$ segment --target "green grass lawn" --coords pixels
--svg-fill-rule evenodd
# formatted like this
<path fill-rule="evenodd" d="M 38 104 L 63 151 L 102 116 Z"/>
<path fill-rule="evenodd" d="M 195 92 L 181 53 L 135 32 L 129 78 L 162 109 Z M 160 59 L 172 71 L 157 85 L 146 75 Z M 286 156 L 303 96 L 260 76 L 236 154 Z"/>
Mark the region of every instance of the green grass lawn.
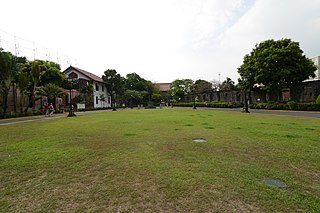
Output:
<path fill-rule="evenodd" d="M 290 117 L 239 113 L 210 110 L 169 109 L 155 110 L 122 110 L 84 115 L 71 118 L 63 118 L 0 126 L 0 212 L 6 212 L 174 212 L 320 212 L 320 120 L 316 118 Z M 275 178 L 284 181 L 288 187 L 284 188 L 270 187 L 263 182 L 267 178 Z M 208 143 L 193 143 L 192 138 L 205 138 Z"/>

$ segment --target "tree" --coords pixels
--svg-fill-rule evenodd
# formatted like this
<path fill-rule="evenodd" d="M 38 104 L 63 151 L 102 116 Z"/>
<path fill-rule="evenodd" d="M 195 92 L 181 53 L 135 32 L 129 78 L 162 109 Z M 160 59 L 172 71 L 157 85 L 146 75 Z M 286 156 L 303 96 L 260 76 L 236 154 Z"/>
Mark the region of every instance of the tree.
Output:
<path fill-rule="evenodd" d="M 46 70 L 46 68 L 43 64 L 42 61 L 36 60 L 34 61 L 32 61 L 28 62 L 22 66 L 21 71 L 22 72 L 26 72 L 29 83 L 26 93 L 28 94 L 29 98 L 29 103 L 25 110 L 25 113 L 28 109 L 29 108 L 34 106 L 34 105 L 37 88 L 38 87 L 42 85 L 40 85 L 41 79 L 41 77 Z"/>
<path fill-rule="evenodd" d="M 212 83 L 209 82 L 204 80 L 198 79 L 200 80 L 195 81 L 193 88 L 194 88 L 194 92 L 197 94 L 210 93 L 212 92 Z"/>
<path fill-rule="evenodd" d="M 56 98 L 59 97 L 61 98 L 62 97 L 65 95 L 64 90 L 64 89 L 54 84 L 50 83 L 44 86 L 37 88 L 36 94 L 41 96 L 45 96 L 48 97 L 48 101 L 56 105 Z"/>
<path fill-rule="evenodd" d="M 139 74 L 133 73 L 129 73 L 131 74 L 127 74 L 126 77 L 124 84 L 125 84 L 125 88 L 130 90 L 141 91 L 147 91 L 147 81 L 138 75 Z"/>
<path fill-rule="evenodd" d="M 54 84 L 60 87 L 63 87 L 64 85 L 64 81 L 66 80 L 66 76 L 61 72 L 60 65 L 54 62 L 48 61 L 39 61 L 45 69 L 41 76 L 40 83 L 43 87 L 44 86 L 49 83 Z"/>
<path fill-rule="evenodd" d="M 106 98 L 104 94 L 100 94 L 98 100 L 99 98 L 100 103 L 101 101 L 101 107 L 103 107 L 102 104 L 102 102 L 105 102 L 106 100 Z"/>
<path fill-rule="evenodd" d="M 189 79 L 178 79 L 174 81 L 173 81 L 170 86 L 170 89 L 169 93 L 170 95 L 174 100 L 179 102 L 179 101 L 183 100 L 183 99 L 185 96 L 193 91 L 193 80 Z"/>
<path fill-rule="evenodd" d="M 221 90 L 230 91 L 235 89 L 236 88 L 235 83 L 236 82 L 232 81 L 228 76 L 225 81 L 222 82 L 221 86 Z"/>
<path fill-rule="evenodd" d="M 29 84 L 27 73 L 23 72 L 20 71 L 18 75 L 18 80 L 17 84 L 20 91 L 20 112 L 23 112 L 23 107 L 25 104 L 25 98 L 27 94 L 27 91 Z"/>
<path fill-rule="evenodd" d="M 86 107 L 94 107 L 92 106 L 93 104 L 93 87 L 92 83 L 88 83 L 90 84 L 85 85 L 87 84 L 80 85 L 79 92 L 80 90 L 80 95 L 78 96 L 79 100 L 77 101 L 85 103 Z"/>
<path fill-rule="evenodd" d="M 128 105 L 132 108 L 133 106 L 137 106 L 139 104 L 143 101 L 145 94 L 146 96 L 146 91 L 139 91 L 126 89 L 123 95 L 123 96 L 126 101 L 126 105 Z"/>
<path fill-rule="evenodd" d="M 5 114 L 7 110 L 8 104 L 8 96 L 11 85 L 14 79 L 13 66 L 14 60 L 14 56 L 9 52 L 5 52 L 1 50 L 0 51 L 0 91 L 2 94 L 2 106 L 3 114 Z"/>
<path fill-rule="evenodd" d="M 280 94 L 283 88 L 288 87 L 291 89 L 291 98 L 293 99 L 297 98 L 293 94 L 294 88 L 299 88 L 302 82 L 310 77 L 314 77 L 316 68 L 312 61 L 305 56 L 299 46 L 299 42 L 295 42 L 290 39 L 283 39 L 276 41 L 272 39 L 271 40 L 267 40 L 256 45 L 252 52 L 244 57 L 244 61 L 238 70 L 241 77 L 242 87 L 249 89 L 253 89 L 255 85 L 266 91 L 271 99 L 276 101 L 279 100 Z"/>
<path fill-rule="evenodd" d="M 118 96 L 122 92 L 122 88 L 123 88 L 121 83 L 122 81 L 120 74 L 117 74 L 116 70 L 112 69 L 109 69 L 105 71 L 103 76 L 102 77 L 102 78 L 106 85 L 107 90 L 111 96 L 111 105 L 114 111 L 115 110 L 116 110 L 115 104 Z"/>

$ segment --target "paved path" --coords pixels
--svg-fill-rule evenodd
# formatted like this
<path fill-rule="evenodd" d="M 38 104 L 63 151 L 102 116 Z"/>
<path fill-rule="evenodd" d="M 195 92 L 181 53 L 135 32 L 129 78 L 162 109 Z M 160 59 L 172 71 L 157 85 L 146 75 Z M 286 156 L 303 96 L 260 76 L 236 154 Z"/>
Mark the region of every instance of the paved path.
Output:
<path fill-rule="evenodd" d="M 14 124 L 16 123 L 29 122 L 43 120 L 47 120 L 61 118 L 67 117 L 68 113 L 63 113 L 65 114 L 55 114 L 51 117 L 47 117 L 43 115 L 35 116 L 30 116 L 14 118 L 4 119 L 0 119 L 0 126 L 3 125 Z M 78 112 L 74 113 L 78 116 L 82 116 L 81 115 L 94 113 L 103 112 L 107 112 L 107 110 L 102 110 L 104 111 L 98 110 L 96 111 Z"/>
<path fill-rule="evenodd" d="M 320 112 L 316 111 L 295 111 L 277 110 L 271 110 L 249 109 L 250 113 L 255 114 L 255 113 L 260 114 L 267 114 L 285 116 L 294 116 L 307 117 L 320 118 Z M 232 109 L 226 108 L 199 108 L 197 109 L 208 110 L 217 110 L 224 111 L 237 112 L 242 113 L 242 108 L 230 108 Z"/>

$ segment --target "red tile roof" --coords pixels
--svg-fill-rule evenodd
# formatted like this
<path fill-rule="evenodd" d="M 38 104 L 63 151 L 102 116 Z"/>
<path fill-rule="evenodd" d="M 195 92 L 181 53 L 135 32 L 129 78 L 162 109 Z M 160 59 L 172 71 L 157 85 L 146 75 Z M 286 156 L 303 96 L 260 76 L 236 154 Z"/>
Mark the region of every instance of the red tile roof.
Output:
<path fill-rule="evenodd" d="M 160 91 L 169 91 L 170 89 L 170 87 L 171 83 L 156 83 L 157 86 L 158 84 Z"/>
<path fill-rule="evenodd" d="M 102 83 L 104 82 L 103 79 L 91 73 L 76 67 L 72 66 L 68 67 L 64 72 L 65 73 L 71 69 L 72 70 L 74 70 L 82 74 L 92 80 L 98 82 L 102 82 Z"/>

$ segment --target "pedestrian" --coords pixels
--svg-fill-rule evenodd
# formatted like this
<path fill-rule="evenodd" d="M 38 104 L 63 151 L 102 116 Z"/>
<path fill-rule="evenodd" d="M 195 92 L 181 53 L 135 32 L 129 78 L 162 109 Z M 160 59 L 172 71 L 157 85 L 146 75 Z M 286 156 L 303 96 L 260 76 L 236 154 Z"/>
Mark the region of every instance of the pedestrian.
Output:
<path fill-rule="evenodd" d="M 45 103 L 44 108 L 45 117 L 46 116 L 50 115 L 49 114 L 49 107 L 48 103 Z"/>
<path fill-rule="evenodd" d="M 51 117 L 53 115 L 54 111 L 55 111 L 53 106 L 52 103 L 50 103 L 49 108 L 49 117 Z"/>

